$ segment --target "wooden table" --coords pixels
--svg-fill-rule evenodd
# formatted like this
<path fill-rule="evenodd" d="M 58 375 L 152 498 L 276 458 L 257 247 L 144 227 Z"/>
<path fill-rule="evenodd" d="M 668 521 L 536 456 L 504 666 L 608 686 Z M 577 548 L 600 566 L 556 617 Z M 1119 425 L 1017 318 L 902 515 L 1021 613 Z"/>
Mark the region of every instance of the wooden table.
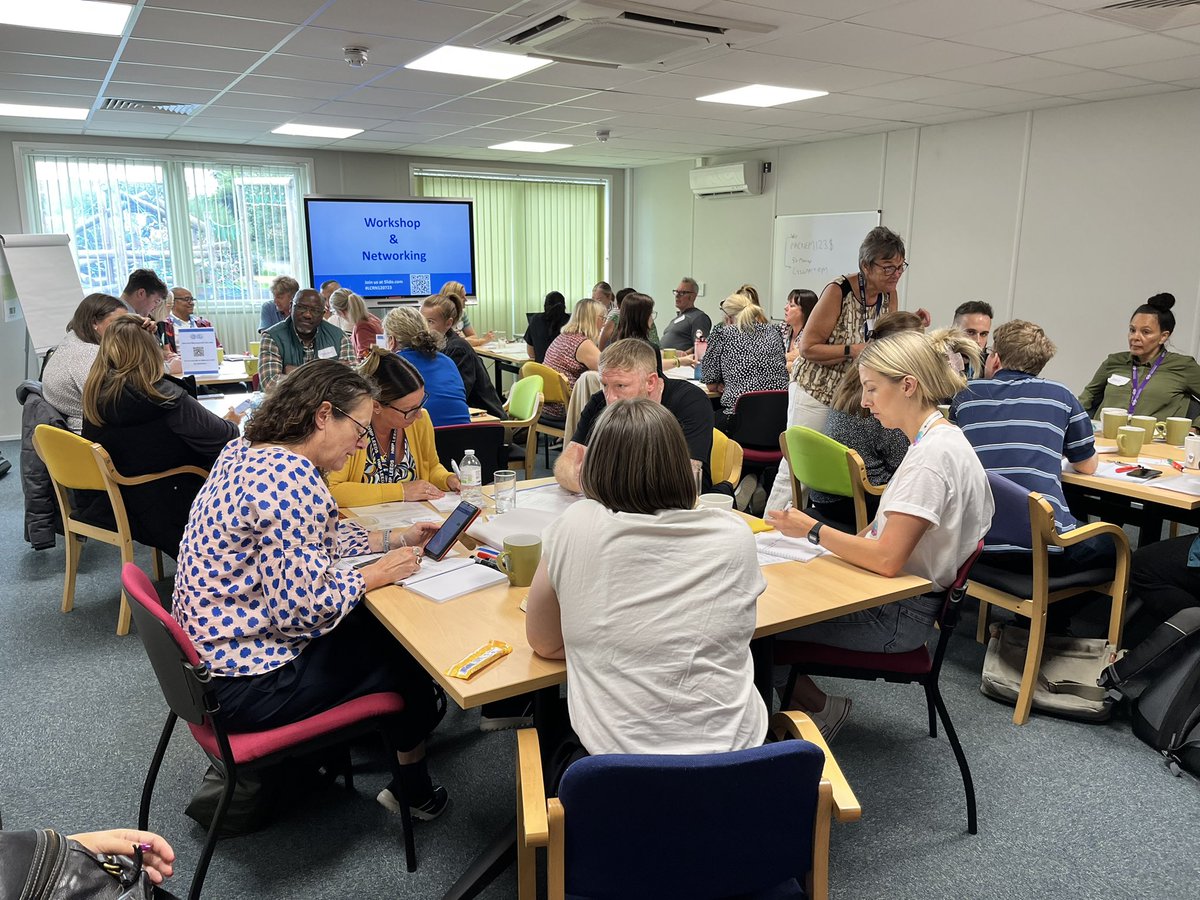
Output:
<path fill-rule="evenodd" d="M 665 370 L 665 377 L 688 382 L 700 388 L 711 401 L 720 397 L 720 393 L 710 389 L 708 385 L 701 381 L 689 376 L 693 374 L 693 370 L 686 368 L 681 369 L 676 368 Z"/>
<path fill-rule="evenodd" d="M 523 342 L 508 342 L 501 344 L 494 343 L 473 347 L 479 356 L 493 360 L 494 368 L 494 381 L 497 392 L 503 396 L 503 387 L 502 380 L 503 372 L 507 370 L 518 376 L 522 365 L 531 361 L 526 350 L 526 346 Z"/>
<path fill-rule="evenodd" d="M 196 375 L 196 381 L 198 385 L 209 385 L 232 384 L 248 382 L 252 379 L 247 373 L 244 360 L 231 360 L 227 359 L 221 363 L 219 373 L 215 375 Z"/>
<path fill-rule="evenodd" d="M 1119 480 L 1064 471 L 1062 478 L 1065 493 L 1074 513 L 1081 518 L 1091 515 L 1116 524 L 1133 524 L 1139 527 L 1138 547 L 1160 540 L 1163 519 L 1196 525 L 1200 523 L 1200 497 L 1161 488 L 1160 483 L 1180 476 L 1179 471 L 1169 465 L 1158 464 L 1146 466 L 1162 471 L 1163 475 L 1151 481 Z M 1185 459 L 1185 448 L 1157 442 L 1144 445 L 1139 454 L 1140 458 L 1163 459 L 1181 462 Z M 1100 460 L 1136 464 L 1136 458 L 1115 455 L 1115 441 L 1097 437 L 1096 446 Z M 1188 474 L 1200 474 L 1195 470 L 1189 470 Z M 1133 503 L 1141 503 L 1139 510 Z"/>

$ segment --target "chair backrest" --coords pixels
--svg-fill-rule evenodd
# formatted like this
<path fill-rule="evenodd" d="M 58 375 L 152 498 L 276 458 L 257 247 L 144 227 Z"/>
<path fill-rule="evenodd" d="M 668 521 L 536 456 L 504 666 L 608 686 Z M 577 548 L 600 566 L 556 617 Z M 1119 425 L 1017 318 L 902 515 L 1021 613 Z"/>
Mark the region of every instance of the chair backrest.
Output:
<path fill-rule="evenodd" d="M 521 372 L 521 380 L 537 375 L 543 377 L 543 393 L 546 403 L 560 403 L 565 406 L 570 400 L 571 389 L 569 383 L 564 375 L 556 370 L 541 363 L 531 361 L 522 365 Z"/>
<path fill-rule="evenodd" d="M 993 498 L 995 509 L 990 527 L 983 540 L 987 551 L 1030 551 L 1033 546 L 1029 499 L 1030 491 L 1000 474 L 989 471 L 987 475 Z"/>
<path fill-rule="evenodd" d="M 518 379 L 511 387 L 507 403 L 507 410 L 510 418 L 517 420 L 526 420 L 532 417 L 538 394 L 544 394 L 544 378 L 538 374 L 529 377 Z"/>
<path fill-rule="evenodd" d="M 779 438 L 781 450 L 789 463 L 792 479 L 812 489 L 827 494 L 846 497 L 854 496 L 854 487 L 847 464 L 847 447 L 820 432 L 805 426 L 791 426 Z"/>
<path fill-rule="evenodd" d="M 122 582 L 130 599 L 133 619 L 164 696 L 171 710 L 186 721 L 198 725 L 204 723 L 208 713 L 205 700 L 209 678 L 207 665 L 202 662 L 193 644 L 171 614 L 164 609 L 152 584 L 144 572 L 133 563 L 126 563 L 122 569 Z"/>
<path fill-rule="evenodd" d="M 565 814 L 565 882 L 567 895 L 626 898 L 725 897 L 757 892 L 794 878 L 802 885 L 812 862 L 812 841 L 824 753 L 808 741 L 792 740 L 736 752 L 690 756 L 612 755 L 589 757 L 574 763 L 563 776 L 557 793 Z M 638 814 L 630 816 L 631 798 L 636 798 Z"/>
<path fill-rule="evenodd" d="M 711 479 L 714 484 L 728 483 L 736 485 L 740 477 L 743 459 L 743 449 L 737 442 L 727 437 L 722 431 L 713 428 L 713 444 L 710 460 Z"/>
<path fill-rule="evenodd" d="M 434 438 L 439 460 L 448 469 L 452 468 L 451 462 L 458 462 L 468 449 L 472 449 L 480 461 L 483 485 L 493 483 L 495 470 L 503 467 L 500 463 L 500 457 L 505 441 L 505 425 L 498 423 L 487 422 L 469 424 L 435 427 Z"/>
<path fill-rule="evenodd" d="M 771 451 L 777 451 L 780 434 L 787 428 L 788 394 L 786 390 L 774 391 L 755 391 L 742 394 L 736 401 L 728 434 L 744 448 Z"/>
<path fill-rule="evenodd" d="M 74 490 L 105 491 L 105 483 L 94 457 L 91 442 L 69 431 L 42 424 L 35 428 L 33 436 L 34 447 L 45 465 L 52 479 L 62 486 Z"/>

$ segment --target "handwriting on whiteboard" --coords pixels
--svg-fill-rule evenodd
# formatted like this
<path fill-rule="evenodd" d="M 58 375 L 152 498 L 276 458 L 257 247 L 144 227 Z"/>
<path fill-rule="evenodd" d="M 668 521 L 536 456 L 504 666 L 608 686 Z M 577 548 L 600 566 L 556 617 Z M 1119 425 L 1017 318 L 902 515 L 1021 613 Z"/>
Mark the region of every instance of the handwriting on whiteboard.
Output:
<path fill-rule="evenodd" d="M 814 262 L 812 256 L 814 252 L 832 253 L 834 249 L 834 240 L 830 238 L 812 239 L 793 234 L 786 239 L 784 265 L 794 277 L 823 276 L 830 274 L 831 266 L 826 262 Z"/>

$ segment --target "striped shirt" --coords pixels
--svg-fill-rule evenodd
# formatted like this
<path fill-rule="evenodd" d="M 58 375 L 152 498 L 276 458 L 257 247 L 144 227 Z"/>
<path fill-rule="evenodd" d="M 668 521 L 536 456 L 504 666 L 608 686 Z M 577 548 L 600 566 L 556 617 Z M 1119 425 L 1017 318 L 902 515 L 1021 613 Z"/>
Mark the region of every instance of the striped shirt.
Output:
<path fill-rule="evenodd" d="M 1072 393 L 1062 384 L 1010 370 L 1001 370 L 991 379 L 973 380 L 952 402 L 951 415 L 975 450 L 986 470 L 1002 475 L 1031 491 L 1037 491 L 1047 499 L 1054 510 L 1056 527 L 1060 533 L 1076 527 L 1078 523 L 1067 506 L 1061 484 L 1062 458 L 1076 464 L 1088 459 L 1095 454 L 1093 430 L 1088 416 Z M 987 550 L 1028 550 L 1028 547 L 995 546 L 989 544 Z"/>

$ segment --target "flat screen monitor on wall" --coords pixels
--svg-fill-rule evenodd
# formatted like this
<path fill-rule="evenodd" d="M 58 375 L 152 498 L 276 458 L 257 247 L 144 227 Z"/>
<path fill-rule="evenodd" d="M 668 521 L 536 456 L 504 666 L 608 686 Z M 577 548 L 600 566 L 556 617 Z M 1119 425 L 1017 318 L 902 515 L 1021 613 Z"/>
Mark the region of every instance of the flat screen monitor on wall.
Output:
<path fill-rule="evenodd" d="M 332 280 L 368 299 L 425 297 L 438 291 L 446 281 L 462 282 L 469 297 L 476 295 L 472 201 L 460 199 L 382 199 L 312 196 L 303 198 L 310 269 L 315 286 Z"/>

